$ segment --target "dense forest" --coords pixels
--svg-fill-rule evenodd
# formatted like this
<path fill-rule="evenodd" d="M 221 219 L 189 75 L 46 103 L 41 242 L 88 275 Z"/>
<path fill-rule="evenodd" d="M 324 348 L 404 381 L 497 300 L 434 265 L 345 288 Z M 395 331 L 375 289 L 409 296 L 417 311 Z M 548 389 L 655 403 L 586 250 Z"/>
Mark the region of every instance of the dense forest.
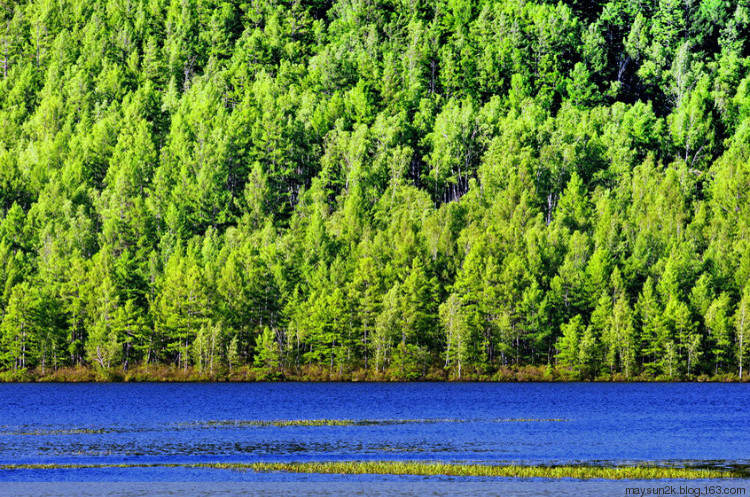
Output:
<path fill-rule="evenodd" d="M 564 378 L 742 378 L 750 349 L 750 1 L 696 0 L 525 1 L 447 0 L 163 0 L 0 0 L 0 365 L 5 379 L 75 368 L 113 372 L 162 366 L 214 376 L 245 370 L 269 379 L 312 371 L 379 379 L 478 378 L 533 369 Z"/>

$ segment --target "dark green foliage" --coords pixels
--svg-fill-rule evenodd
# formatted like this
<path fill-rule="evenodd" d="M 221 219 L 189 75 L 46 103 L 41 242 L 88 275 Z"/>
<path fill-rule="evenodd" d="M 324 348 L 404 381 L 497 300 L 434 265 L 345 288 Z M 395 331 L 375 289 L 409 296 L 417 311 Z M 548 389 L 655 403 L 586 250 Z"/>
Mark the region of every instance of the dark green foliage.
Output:
<path fill-rule="evenodd" d="M 275 379 L 290 371 L 364 372 L 365 377 L 405 379 L 490 377 L 499 370 L 544 366 L 570 378 L 735 375 L 747 370 L 750 321 L 750 13 L 745 3 L 613 0 L 608 2 L 488 1 L 392 2 L 153 0 L 55 2 L 7 1 L 0 10 L 0 368 L 17 374 L 85 365 L 104 371 L 158 363 L 214 375 L 252 367 L 256 378 Z"/>

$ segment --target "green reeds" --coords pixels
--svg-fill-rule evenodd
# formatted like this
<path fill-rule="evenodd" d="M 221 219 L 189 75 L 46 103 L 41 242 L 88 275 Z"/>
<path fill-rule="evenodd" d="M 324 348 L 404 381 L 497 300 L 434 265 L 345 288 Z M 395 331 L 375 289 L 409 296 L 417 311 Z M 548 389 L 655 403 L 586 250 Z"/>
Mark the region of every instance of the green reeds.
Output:
<path fill-rule="evenodd" d="M 52 436 L 75 435 L 101 434 L 115 433 L 125 431 L 106 428 L 72 428 L 70 429 L 49 429 L 51 430 L 38 429 L 23 431 L 0 431 L 0 436 Z"/>
<path fill-rule="evenodd" d="M 462 422 L 462 420 L 446 419 L 393 419 L 371 420 L 333 419 L 302 419 L 300 420 L 224 420 L 201 422 L 196 423 L 192 426 L 217 427 L 310 427 L 333 426 L 376 426 L 427 423 L 454 422 Z"/>
<path fill-rule="evenodd" d="M 743 477 L 740 473 L 732 471 L 686 468 L 676 468 L 645 465 L 641 466 L 606 467 L 590 466 L 544 466 L 492 465 L 439 463 L 390 461 L 358 461 L 354 462 L 286 463 L 258 463 L 251 465 L 249 469 L 266 472 L 324 473 L 329 474 L 379 474 L 428 476 L 437 475 L 468 477 L 546 478 L 553 479 L 567 478 L 576 479 L 605 479 L 609 480 L 630 479 L 644 480 L 659 479 L 690 479 L 735 478 Z"/>
<path fill-rule="evenodd" d="M 0 465 L 0 471 L 5 470 L 49 470 L 72 469 L 92 469 L 115 468 L 139 468 L 162 467 L 177 467 L 185 465 L 173 464 L 143 464 L 133 463 L 111 464 L 63 464 L 46 463 L 42 464 L 8 464 Z"/>
<path fill-rule="evenodd" d="M 383 426 L 413 424 L 460 423 L 478 422 L 497 423 L 562 422 L 570 421 L 566 419 L 512 418 L 483 420 L 479 419 L 455 419 L 429 418 L 427 419 L 365 419 L 361 420 L 345 419 L 311 419 L 289 420 L 216 420 L 187 423 L 180 423 L 163 428 L 168 429 L 230 428 L 247 427 L 310 427 L 341 426 Z M 0 436 L 52 436 L 118 433 L 137 430 L 125 428 L 72 428 L 68 429 L 40 429 L 0 431 Z"/>
<path fill-rule="evenodd" d="M 202 423 L 197 423 L 198 426 L 219 427 L 240 427 L 247 426 L 270 427 L 287 427 L 296 426 L 305 427 L 309 426 L 313 427 L 322 426 L 349 426 L 358 424 L 358 421 L 343 419 L 306 419 L 301 420 L 231 420 L 209 421 Z"/>
<path fill-rule="evenodd" d="M 746 474 L 737 471 L 690 468 L 679 468 L 650 465 L 606 467 L 580 465 L 548 466 L 466 464 L 408 461 L 344 461 L 340 462 L 272 463 L 215 463 L 181 464 L 34 464 L 0 465 L 0 470 L 32 469 L 36 470 L 55 469 L 128 468 L 175 467 L 238 470 L 262 472 L 280 472 L 354 475 L 359 474 L 376 474 L 430 476 L 488 477 L 563 479 L 577 479 L 581 480 L 596 479 L 613 480 L 630 479 L 634 480 L 746 478 Z"/>
<path fill-rule="evenodd" d="M 570 420 L 555 418 L 546 419 L 532 418 L 512 418 L 483 420 L 479 419 L 453 419 L 429 418 L 427 419 L 365 419 L 361 420 L 343 419 L 313 419 L 291 420 L 219 420 L 184 424 L 184 426 L 229 427 L 241 427 L 246 426 L 269 427 L 309 426 L 313 427 L 322 426 L 377 426 L 411 424 L 454 423 L 481 422 L 499 423 L 514 422 L 564 422 Z"/>

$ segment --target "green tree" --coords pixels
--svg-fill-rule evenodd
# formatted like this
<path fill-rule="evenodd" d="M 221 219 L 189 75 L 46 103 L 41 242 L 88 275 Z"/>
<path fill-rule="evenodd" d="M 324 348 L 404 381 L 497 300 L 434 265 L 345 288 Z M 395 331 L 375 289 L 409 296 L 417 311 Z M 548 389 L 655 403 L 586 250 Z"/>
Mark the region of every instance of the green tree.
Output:
<path fill-rule="evenodd" d="M 710 342 L 710 351 L 714 358 L 714 374 L 719 374 L 719 369 L 728 364 L 732 355 L 732 335 L 730 298 L 726 293 L 722 293 L 711 304 L 707 310 L 704 318 L 706 327 L 708 330 L 708 338 Z"/>
<path fill-rule="evenodd" d="M 2 331 L 2 344 L 3 354 L 2 359 L 5 366 L 14 370 L 25 369 L 35 365 L 38 354 L 38 335 L 40 322 L 39 315 L 39 301 L 36 293 L 28 283 L 21 283 L 14 286 L 0 327 Z"/>
<path fill-rule="evenodd" d="M 190 361 L 190 346 L 200 329 L 207 324 L 211 310 L 210 303 L 199 268 L 193 257 L 176 253 L 171 255 L 164 269 L 164 274 L 159 286 L 159 292 L 153 305 L 155 342 L 147 353 L 147 362 L 153 359 L 168 359 L 187 369 Z"/>
<path fill-rule="evenodd" d="M 265 377 L 272 378 L 278 374 L 278 370 L 281 363 L 281 350 L 277 339 L 274 332 L 269 328 L 265 327 L 262 333 L 258 335 L 255 348 L 256 352 L 254 360 L 254 365 L 262 370 Z"/>
<path fill-rule="evenodd" d="M 562 325 L 561 330 L 562 334 L 555 345 L 558 351 L 556 358 L 559 364 L 574 371 L 577 375 L 581 375 L 581 362 L 580 345 L 585 329 L 580 315 L 576 315 L 569 322 Z"/>
<path fill-rule="evenodd" d="M 468 359 L 471 338 L 470 330 L 466 321 L 460 300 L 455 294 L 451 294 L 447 301 L 440 306 L 440 316 L 446 335 L 445 368 L 455 368 L 457 378 L 461 378 L 462 374 L 462 370 Z"/>
<path fill-rule="evenodd" d="M 118 309 L 120 305 L 113 282 L 105 276 L 93 292 L 91 305 L 89 331 L 86 342 L 86 353 L 89 364 L 94 364 L 101 368 L 109 369 L 116 363 L 120 361 L 123 347 L 123 337 L 118 335 L 115 323 Z"/>
<path fill-rule="evenodd" d="M 738 374 L 741 381 L 743 377 L 743 370 L 748 344 L 748 330 L 750 330 L 750 290 L 746 288 L 742 292 L 742 297 L 739 303 L 734 317 L 736 334 L 735 335 L 737 351 Z"/>

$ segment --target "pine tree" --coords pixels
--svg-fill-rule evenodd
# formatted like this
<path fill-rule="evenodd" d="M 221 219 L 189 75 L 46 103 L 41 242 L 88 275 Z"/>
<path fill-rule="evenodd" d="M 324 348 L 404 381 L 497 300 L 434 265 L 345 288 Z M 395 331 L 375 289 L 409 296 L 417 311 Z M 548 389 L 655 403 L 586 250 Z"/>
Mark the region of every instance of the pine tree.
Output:
<path fill-rule="evenodd" d="M 711 346 L 710 351 L 714 358 L 714 374 L 718 374 L 720 369 L 724 366 L 728 364 L 732 355 L 732 333 L 730 303 L 729 296 L 725 293 L 721 293 L 711 304 L 707 310 L 704 318 Z"/>
<path fill-rule="evenodd" d="M 736 334 L 735 336 L 736 340 L 738 372 L 739 379 L 743 380 L 743 368 L 748 347 L 748 330 L 750 330 L 750 290 L 747 286 L 743 291 L 741 299 L 739 303 L 734 317 Z"/>
<path fill-rule="evenodd" d="M 579 377 L 582 371 L 581 366 L 580 343 L 584 333 L 584 328 L 581 316 L 577 315 L 568 322 L 562 325 L 561 328 L 562 336 L 557 340 L 556 347 L 558 352 L 556 357 L 559 365 L 572 369 Z"/>
<path fill-rule="evenodd" d="M 157 300 L 153 303 L 155 340 L 154 348 L 148 352 L 147 361 L 158 358 L 172 360 L 186 370 L 190 361 L 190 346 L 199 330 L 206 324 L 210 316 L 210 302 L 202 281 L 200 271 L 194 258 L 177 253 L 172 255 L 167 263 Z M 163 351 L 170 354 L 165 357 L 158 357 Z M 152 352 L 156 357 L 152 358 Z"/>
<path fill-rule="evenodd" d="M 6 311 L 0 326 L 2 341 L 2 360 L 5 367 L 14 370 L 25 369 L 35 365 L 38 353 L 39 311 L 39 303 L 37 294 L 28 283 L 22 283 L 13 287 Z"/>
<path fill-rule="evenodd" d="M 440 306 L 440 316 L 446 335 L 445 368 L 455 368 L 457 378 L 461 378 L 463 369 L 468 359 L 468 354 L 471 337 L 460 299 L 455 294 L 451 294 L 447 301 Z"/>

